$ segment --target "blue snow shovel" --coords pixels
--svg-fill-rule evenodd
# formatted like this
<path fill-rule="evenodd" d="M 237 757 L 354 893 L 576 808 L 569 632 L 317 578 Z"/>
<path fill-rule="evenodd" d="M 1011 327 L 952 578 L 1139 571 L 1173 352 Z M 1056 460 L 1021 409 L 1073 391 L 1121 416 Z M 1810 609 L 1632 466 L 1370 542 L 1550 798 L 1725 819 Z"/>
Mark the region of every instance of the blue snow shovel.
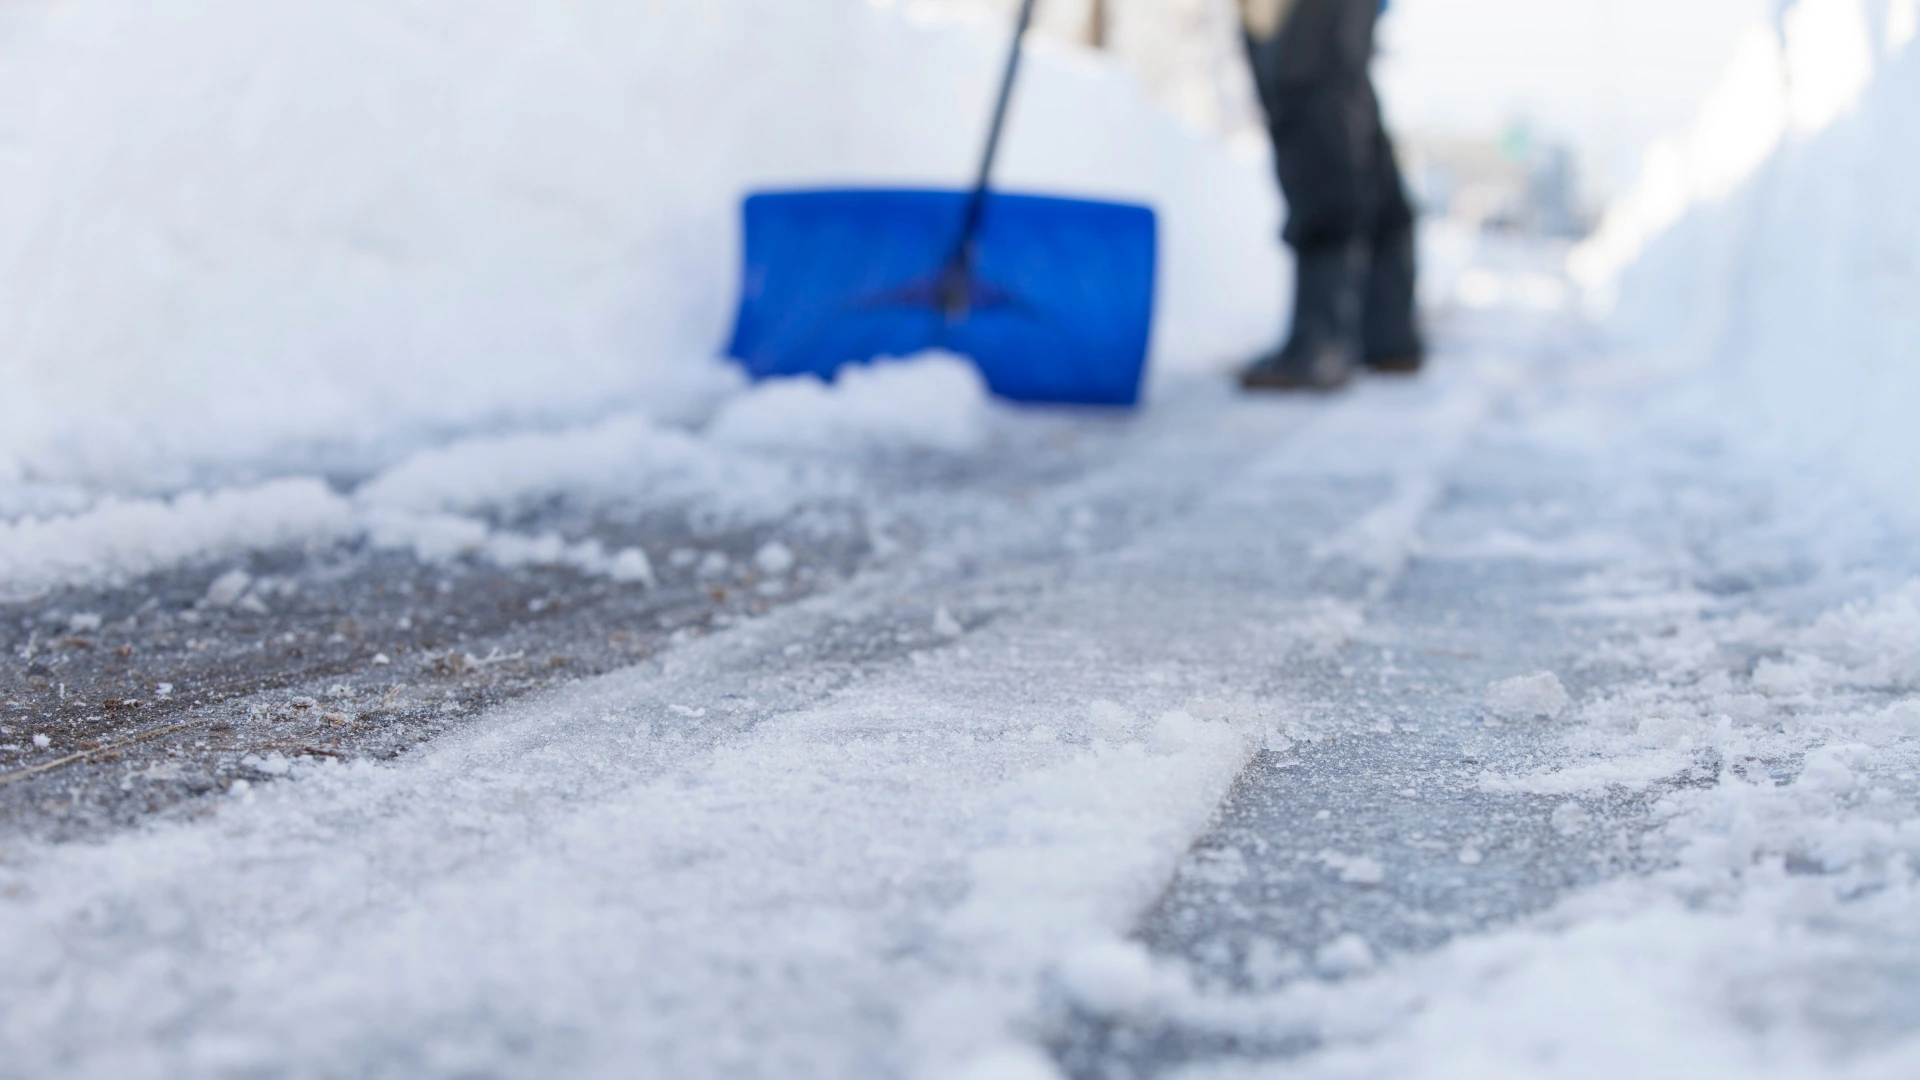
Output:
<path fill-rule="evenodd" d="M 1023 0 L 977 179 L 971 191 L 849 189 L 755 193 L 743 203 L 745 259 L 741 300 L 729 353 L 756 379 L 811 373 L 830 380 L 841 366 L 940 348 L 971 358 L 995 395 L 1022 402 L 1131 406 L 1137 403 L 1151 326 L 1156 252 L 1156 222 L 1152 209 L 1134 205 L 990 192 L 989 184 L 1034 2 Z"/>

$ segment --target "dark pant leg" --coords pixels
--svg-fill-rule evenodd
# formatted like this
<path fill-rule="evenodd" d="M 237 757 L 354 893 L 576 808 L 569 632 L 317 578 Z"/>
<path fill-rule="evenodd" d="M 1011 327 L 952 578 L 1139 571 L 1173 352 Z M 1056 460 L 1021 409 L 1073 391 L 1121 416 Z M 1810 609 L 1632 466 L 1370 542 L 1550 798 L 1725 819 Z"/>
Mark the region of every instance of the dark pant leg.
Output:
<path fill-rule="evenodd" d="M 1367 77 L 1377 0 L 1298 0 L 1280 32 L 1268 39 L 1248 38 L 1248 53 L 1274 145 L 1276 170 L 1290 210 L 1284 240 L 1298 251 L 1326 248 L 1370 240 L 1380 203 L 1381 135 L 1378 109 Z"/>

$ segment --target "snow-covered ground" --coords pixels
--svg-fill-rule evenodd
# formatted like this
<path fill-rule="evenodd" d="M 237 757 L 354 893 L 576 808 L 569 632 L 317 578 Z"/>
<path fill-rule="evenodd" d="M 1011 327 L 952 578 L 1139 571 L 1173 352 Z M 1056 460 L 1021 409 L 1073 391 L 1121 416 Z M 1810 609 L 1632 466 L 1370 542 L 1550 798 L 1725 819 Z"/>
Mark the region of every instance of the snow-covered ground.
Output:
<path fill-rule="evenodd" d="M 680 634 L 645 662 L 501 704 L 392 762 L 273 757 L 183 814 L 65 844 L 10 837 L 0 849 L 0 1076 L 363 1075 L 823 1076 L 1914 1076 L 1920 1064 L 1920 561 L 1913 556 L 1914 273 L 1913 0 L 1806 0 L 1744 53 L 1677 189 L 1658 172 L 1575 262 L 1589 287 L 1618 286 L 1615 322 L 1587 323 L 1553 251 L 1436 231 L 1438 354 L 1429 374 L 1308 401 L 1243 399 L 1205 370 L 1271 330 L 1279 279 L 1264 171 L 1180 130 L 1083 57 L 1042 53 L 1011 166 L 1019 182 L 1155 198 L 1171 240 L 1155 394 L 1139 417 L 1035 416 L 990 403 L 963 362 L 932 355 L 841 381 L 744 387 L 708 356 L 725 316 L 731 204 L 744 186 L 852 171 L 889 178 L 957 174 L 998 43 L 963 24 L 915 23 L 857 2 L 573 6 L 71 2 L 10 12 L 0 56 L 0 586 L 26 626 L 61 589 L 128 590 L 273 551 L 365 546 L 434 566 L 561 567 L 576 581 L 645 591 L 685 558 L 531 506 L 677 515 L 689 529 L 795 528 L 750 557 L 763 613 Z M 785 602 L 811 511 L 852 506 L 868 556 L 851 576 Z M 63 732 L 7 700 L 0 769 L 51 763 Z M 12 773 L 44 814 L 79 798 L 58 772 Z M 220 578 L 181 615 L 252 595 Z M 98 632 L 98 614 L 59 612 L 63 634 Z M 949 480 L 903 483 L 900 461 Z"/>

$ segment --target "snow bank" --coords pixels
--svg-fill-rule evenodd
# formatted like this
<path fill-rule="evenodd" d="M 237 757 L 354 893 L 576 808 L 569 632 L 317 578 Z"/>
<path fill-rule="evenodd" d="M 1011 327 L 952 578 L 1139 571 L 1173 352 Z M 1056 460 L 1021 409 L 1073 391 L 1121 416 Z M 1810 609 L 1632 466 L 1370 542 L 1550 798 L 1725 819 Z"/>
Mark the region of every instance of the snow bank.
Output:
<path fill-rule="evenodd" d="M 1911 112 L 1920 95 L 1920 5 L 1913 0 L 1802 0 L 1786 9 L 1776 26 L 1754 29 L 1690 135 L 1651 150 L 1641 181 L 1573 260 L 1574 272 L 1611 311 L 1614 334 L 1634 347 L 1706 366 L 1716 395 L 1729 414 L 1756 417 L 1764 440 L 1788 459 L 1825 458 L 1872 487 L 1897 514 L 1920 516 L 1910 469 L 1920 449 L 1920 305 L 1920 133 Z"/>
<path fill-rule="evenodd" d="M 0 598 L 19 598 L 70 582 L 124 579 L 157 570 L 181 559 L 215 557 L 250 549 L 336 538 L 351 531 L 354 523 L 350 503 L 316 479 L 298 478 L 208 493 L 190 492 L 171 499 L 109 499 L 85 514 L 0 524 Z"/>
<path fill-rule="evenodd" d="M 0 485 L 72 483 L 118 491 L 179 489 L 211 466 L 310 461 L 318 449 L 376 460 L 451 429 L 575 420 L 621 407 L 656 417 L 697 412 L 731 384 L 714 360 L 732 305 L 737 199 L 752 186 L 824 183 L 959 183 L 968 173 L 1004 40 L 998 25 L 914 20 L 858 0 L 713 0 L 697 4 L 459 2 L 66 0 L 25 16 L 0 45 Z M 1279 300 L 1278 207 L 1263 163 L 1237 157 L 1157 111 L 1114 68 L 1056 47 L 1035 55 L 1015 113 L 1002 176 L 1009 186 L 1151 201 L 1162 211 L 1165 248 L 1157 356 L 1164 364 L 1234 355 L 1271 333 Z"/>
<path fill-rule="evenodd" d="M 555 533 L 524 535 L 490 524 L 504 513 L 557 492 L 617 496 L 632 507 L 689 510 L 710 521 L 751 522 L 775 519 L 804 500 L 850 491 L 849 476 L 818 461 L 749 448 L 738 449 L 657 425 L 631 412 L 572 429 L 467 438 L 414 453 L 347 492 L 314 477 L 294 477 L 163 497 L 107 497 L 79 512 L 0 521 L 0 599 L 26 599 L 64 585 L 120 582 L 182 563 L 237 557 L 258 549 L 364 539 L 377 547 L 408 550 L 427 562 L 472 557 L 507 566 L 561 566 L 622 581 L 652 584 L 650 556 L 638 547 L 609 552 L 592 540 L 570 541 Z M 816 389 L 816 415 L 863 415 L 858 380 L 850 385 Z"/>

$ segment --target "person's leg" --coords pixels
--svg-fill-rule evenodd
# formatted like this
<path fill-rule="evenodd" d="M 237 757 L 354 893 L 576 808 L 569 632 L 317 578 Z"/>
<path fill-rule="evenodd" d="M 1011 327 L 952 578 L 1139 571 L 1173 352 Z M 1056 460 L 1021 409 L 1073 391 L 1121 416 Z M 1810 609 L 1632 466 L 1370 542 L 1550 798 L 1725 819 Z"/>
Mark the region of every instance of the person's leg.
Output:
<path fill-rule="evenodd" d="M 1375 0 L 1296 0 L 1281 31 L 1266 39 L 1248 36 L 1249 53 L 1274 146 L 1276 170 L 1289 208 L 1284 238 L 1297 254 L 1292 328 L 1284 345 L 1242 372 L 1242 383 L 1250 388 L 1328 388 L 1343 383 L 1362 361 L 1362 320 L 1377 196 L 1377 123 L 1366 81 Z"/>
<path fill-rule="evenodd" d="M 1368 279 L 1362 319 L 1363 360 L 1368 369 L 1408 374 L 1420 370 L 1425 350 L 1417 325 L 1416 300 L 1415 216 L 1394 157 L 1392 144 L 1378 120 L 1377 103 L 1374 107 L 1376 140 L 1375 169 L 1377 200 Z"/>

